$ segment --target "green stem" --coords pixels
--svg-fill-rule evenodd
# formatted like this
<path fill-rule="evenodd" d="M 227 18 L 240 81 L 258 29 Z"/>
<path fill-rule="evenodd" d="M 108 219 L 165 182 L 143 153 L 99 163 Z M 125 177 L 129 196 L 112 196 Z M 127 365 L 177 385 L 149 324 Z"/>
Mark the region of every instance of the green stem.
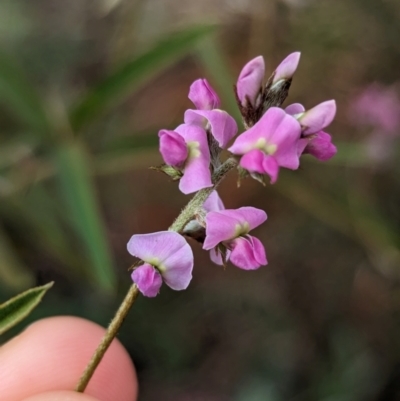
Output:
<path fill-rule="evenodd" d="M 122 324 L 139 293 L 137 286 L 133 283 L 128 292 L 107 329 L 105 334 L 84 371 L 75 389 L 78 392 L 84 392 L 90 380 L 108 348 L 117 334 Z M 181 212 L 169 229 L 169 230 L 178 232 L 182 231 L 185 226 L 199 210 L 212 191 L 215 190 L 228 172 L 238 165 L 236 158 L 229 158 L 215 171 L 212 178 L 213 186 L 199 191 L 195 195 Z"/>

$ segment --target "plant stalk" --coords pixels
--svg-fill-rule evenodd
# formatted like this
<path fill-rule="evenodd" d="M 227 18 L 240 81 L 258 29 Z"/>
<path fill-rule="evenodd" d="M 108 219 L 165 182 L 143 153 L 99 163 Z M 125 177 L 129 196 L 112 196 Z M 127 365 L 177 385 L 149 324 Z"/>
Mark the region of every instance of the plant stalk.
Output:
<path fill-rule="evenodd" d="M 85 369 L 75 389 L 78 392 L 84 392 L 97 367 L 101 361 L 108 348 L 117 334 L 130 309 L 134 303 L 139 293 L 137 286 L 133 283 L 117 311 L 99 345 L 95 351 L 89 363 Z M 229 158 L 215 171 L 212 177 L 213 186 L 209 188 L 205 188 L 199 191 L 195 195 L 184 208 L 168 230 L 179 232 L 183 230 L 186 225 L 200 209 L 207 198 L 218 186 L 228 172 L 238 165 L 236 158 Z"/>

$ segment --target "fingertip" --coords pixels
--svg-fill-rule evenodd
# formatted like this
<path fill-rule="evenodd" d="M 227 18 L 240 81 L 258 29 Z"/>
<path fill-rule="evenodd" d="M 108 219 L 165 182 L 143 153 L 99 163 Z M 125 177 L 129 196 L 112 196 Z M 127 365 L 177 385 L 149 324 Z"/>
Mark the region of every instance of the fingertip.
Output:
<path fill-rule="evenodd" d="M 11 401 L 17 401 L 32 395 L 48 391 L 65 390 L 73 390 L 86 366 L 104 334 L 105 329 L 95 323 L 76 317 L 54 317 L 41 320 L 30 326 L 17 337 L 6 344 L 0 350 L 0 364 L 8 369 L 0 369 L 0 394 L 7 395 L 6 400 Z M 119 341 L 115 339 L 99 365 L 88 386 L 85 393 L 95 397 L 102 401 L 130 401 L 136 399 L 137 393 L 137 380 L 133 365 L 127 352 Z"/>
<path fill-rule="evenodd" d="M 54 392 L 52 391 L 50 392 L 42 393 L 25 398 L 21 401 L 100 401 L 100 400 L 89 395 L 75 392 L 71 391 L 58 391 Z"/>

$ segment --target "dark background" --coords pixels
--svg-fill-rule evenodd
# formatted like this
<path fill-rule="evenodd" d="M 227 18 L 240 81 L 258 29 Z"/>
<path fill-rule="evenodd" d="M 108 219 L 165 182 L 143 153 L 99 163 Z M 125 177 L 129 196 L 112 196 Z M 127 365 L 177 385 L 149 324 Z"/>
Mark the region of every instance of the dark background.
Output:
<path fill-rule="evenodd" d="M 322 164 L 307 156 L 298 171 L 283 171 L 277 184 L 264 187 L 249 179 L 237 190 L 234 172 L 223 183 L 219 192 L 228 208 L 250 205 L 267 210 L 269 220 L 254 232 L 266 246 L 269 265 L 252 272 L 215 266 L 197 244 L 192 243 L 196 259 L 193 281 L 186 292 L 172 292 L 165 285 L 157 299 L 139 298 L 118 336 L 135 360 L 141 387 L 140 400 L 230 400 L 239 401 L 320 400 L 333 401 L 362 400 L 400 400 L 400 330 L 399 145 L 400 123 L 388 130 L 384 121 L 400 116 L 398 94 L 400 67 L 400 2 L 396 0 L 227 0 L 223 1 L 131 0 L 1 0 L 0 9 L 0 302 L 30 286 L 54 280 L 55 285 L 31 317 L 1 339 L 5 341 L 34 319 L 59 314 L 80 315 L 106 326 L 131 282 L 127 269 L 133 261 L 125 246 L 131 234 L 165 230 L 188 200 L 166 176 L 147 169 L 162 162 L 157 150 L 157 131 L 181 124 L 184 110 L 192 106 L 186 96 L 192 80 L 206 76 L 220 95 L 223 107 L 239 120 L 231 87 L 245 62 L 262 53 L 269 73 L 293 50 L 303 54 L 286 104 L 299 101 L 309 108 L 322 101 L 336 98 L 338 115 L 329 129 L 340 152 L 332 161 Z M 371 84 L 375 92 L 364 106 L 356 106 Z"/>

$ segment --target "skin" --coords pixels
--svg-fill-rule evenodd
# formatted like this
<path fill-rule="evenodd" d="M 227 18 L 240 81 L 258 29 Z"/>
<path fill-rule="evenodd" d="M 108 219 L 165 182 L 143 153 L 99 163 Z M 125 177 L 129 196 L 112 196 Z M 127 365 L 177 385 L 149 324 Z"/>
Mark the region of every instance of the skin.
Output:
<path fill-rule="evenodd" d="M 105 331 L 105 329 L 92 322 L 74 317 L 52 317 L 35 322 L 19 335 L 0 347 L 0 389 L 1 399 L 7 401 L 135 401 L 137 397 L 137 379 L 134 367 L 127 352 L 118 340 L 114 340 L 91 380 L 84 394 L 77 393 L 72 391 Z"/>

